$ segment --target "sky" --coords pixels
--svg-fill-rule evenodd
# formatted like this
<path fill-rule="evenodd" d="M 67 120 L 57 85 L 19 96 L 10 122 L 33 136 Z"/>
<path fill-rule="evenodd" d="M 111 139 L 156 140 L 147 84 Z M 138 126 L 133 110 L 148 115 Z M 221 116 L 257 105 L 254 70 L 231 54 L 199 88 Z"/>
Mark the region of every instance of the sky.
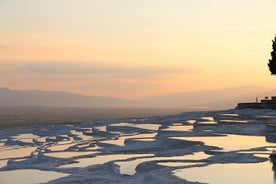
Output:
<path fill-rule="evenodd" d="M 275 11 L 276 4 L 275 0 L 175 0 L 10 0 L 0 0 L 0 86 L 15 89 L 25 90 L 34 89 L 62 91 L 94 96 L 107 96 L 134 99 L 163 94 L 203 90 L 218 89 L 239 86 L 261 86 L 265 88 L 274 88 L 276 81 L 275 76 L 271 76 L 267 66 L 272 48 L 271 41 L 276 34 Z"/>

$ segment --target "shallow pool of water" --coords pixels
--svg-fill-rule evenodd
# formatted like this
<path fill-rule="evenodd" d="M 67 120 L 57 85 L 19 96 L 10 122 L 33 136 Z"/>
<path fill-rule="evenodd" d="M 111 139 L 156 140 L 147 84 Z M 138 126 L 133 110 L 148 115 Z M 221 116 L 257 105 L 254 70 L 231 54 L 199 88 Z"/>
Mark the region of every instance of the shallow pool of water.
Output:
<path fill-rule="evenodd" d="M 21 134 L 14 136 L 10 137 L 18 140 L 19 140 L 25 143 L 33 143 L 33 139 L 38 138 L 40 137 L 31 133 L 26 133 L 28 134 Z"/>
<path fill-rule="evenodd" d="M 63 141 L 59 143 L 48 148 L 49 150 L 54 151 L 62 151 L 68 149 L 68 148 L 76 145 L 78 143 L 73 143 L 73 141 Z"/>
<path fill-rule="evenodd" d="M 106 126 L 97 126 L 99 127 L 96 127 L 94 128 L 100 131 L 106 132 Z"/>
<path fill-rule="evenodd" d="M 140 124 L 130 123 L 123 122 L 121 123 L 111 124 L 111 126 L 125 126 L 139 128 L 144 129 L 157 131 L 160 126 L 159 124 L 152 124 L 148 123 L 144 124 Z"/>
<path fill-rule="evenodd" d="M 68 174 L 62 173 L 49 171 L 45 171 L 30 169 L 27 169 L 23 170 L 17 170 L 0 172 L 0 183 L 3 184 L 31 184 L 44 183 L 63 177 L 70 175 Z"/>
<path fill-rule="evenodd" d="M 0 158 L 3 159 L 14 158 L 25 157 L 29 156 L 38 149 L 36 148 L 38 147 L 25 147 L 15 146 L 12 146 L 8 147 L 3 147 L 3 148 L 0 152 Z"/>
<path fill-rule="evenodd" d="M 120 136 L 118 139 L 112 140 L 99 141 L 102 143 L 105 143 L 112 144 L 120 146 L 125 146 L 125 140 L 130 139 L 140 139 L 151 138 L 151 139 L 155 137 L 157 133 L 149 133 L 145 134 L 141 134 L 126 136 Z"/>
<path fill-rule="evenodd" d="M 75 152 L 59 152 L 45 153 L 44 155 L 46 156 L 60 158 L 69 158 L 82 156 L 94 154 L 99 153 L 97 152 L 88 151 L 86 152 L 77 151 Z"/>
<path fill-rule="evenodd" d="M 174 126 L 170 126 L 167 128 L 166 128 L 162 130 L 169 131 L 192 131 L 193 127 L 194 126 L 188 125 L 172 125 Z"/>
<path fill-rule="evenodd" d="M 239 115 L 240 114 L 230 113 L 225 113 L 223 114 L 219 114 L 223 116 L 234 117 L 238 117 Z"/>
<path fill-rule="evenodd" d="M 93 165 L 102 164 L 112 161 L 127 159 L 132 158 L 141 157 L 150 156 L 154 156 L 151 154 L 116 154 L 112 155 L 101 155 L 93 157 L 80 159 L 75 160 L 79 163 L 70 164 L 62 166 L 60 167 L 63 168 L 82 167 L 85 167 Z"/>
<path fill-rule="evenodd" d="M 226 136 L 221 136 L 201 137 L 174 137 L 174 139 L 188 140 L 193 141 L 199 141 L 203 142 L 207 145 L 212 146 L 216 146 L 221 148 L 226 151 L 230 151 L 248 149 L 260 147 L 269 146 L 275 146 L 275 144 L 266 142 L 265 137 L 261 136 L 254 136 L 234 135 L 228 135 Z"/>
<path fill-rule="evenodd" d="M 83 140 L 87 140 L 94 139 L 94 137 L 92 136 L 88 136 L 83 134 L 83 132 L 74 130 L 73 130 L 69 133 L 72 135 L 73 135 L 77 136 Z"/>
<path fill-rule="evenodd" d="M 7 164 L 8 160 L 1 160 L 0 163 L 0 168 L 7 166 Z"/>
<path fill-rule="evenodd" d="M 242 124 L 250 122 L 247 120 L 227 120 L 223 119 L 218 122 L 220 123 L 241 123 Z"/>
<path fill-rule="evenodd" d="M 272 170 L 272 165 L 268 161 L 263 163 L 244 164 L 216 164 L 205 167 L 197 167 L 185 169 L 179 169 L 174 171 L 174 173 L 177 177 L 185 179 L 189 181 L 206 183 L 217 184 L 232 184 L 236 183 L 249 184 L 275 184 L 274 173 Z"/>
<path fill-rule="evenodd" d="M 145 158 L 141 158 L 129 161 L 125 161 L 117 162 L 114 163 L 120 166 L 120 173 L 123 174 L 130 175 L 134 175 L 136 172 L 136 167 L 141 163 L 151 161 L 163 161 L 167 160 L 168 162 L 171 160 L 197 160 L 204 159 L 209 157 L 210 156 L 202 152 L 199 152 L 194 154 L 181 156 L 165 157 L 157 157 Z M 177 166 L 179 162 L 174 162 L 175 166 Z"/>
<path fill-rule="evenodd" d="M 214 120 L 214 118 L 212 117 L 202 117 L 201 119 L 206 121 L 210 121 L 213 122 Z"/>
<path fill-rule="evenodd" d="M 197 121 L 195 120 L 187 120 L 186 122 L 190 124 L 193 124 Z"/>
<path fill-rule="evenodd" d="M 206 164 L 203 162 L 191 162 L 193 163 L 189 162 L 159 162 L 158 165 L 169 167 L 180 167 L 191 166 L 195 166 L 199 164 Z"/>

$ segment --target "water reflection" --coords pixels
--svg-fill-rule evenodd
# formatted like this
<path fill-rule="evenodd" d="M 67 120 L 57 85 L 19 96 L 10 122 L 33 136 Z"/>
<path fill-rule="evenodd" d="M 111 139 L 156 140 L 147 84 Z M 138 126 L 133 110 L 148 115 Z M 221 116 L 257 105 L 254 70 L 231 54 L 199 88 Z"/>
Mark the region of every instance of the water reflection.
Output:
<path fill-rule="evenodd" d="M 178 164 L 183 164 L 183 162 L 172 162 L 170 161 L 176 160 L 174 161 L 191 160 L 199 160 L 208 158 L 210 156 L 202 152 L 200 152 L 189 155 L 187 155 L 168 157 L 154 157 L 153 154 L 151 158 L 150 156 L 152 155 L 147 155 L 150 157 L 146 158 L 140 158 L 134 159 L 130 161 L 118 161 L 114 163 L 120 166 L 120 172 L 121 174 L 130 175 L 134 175 L 136 172 L 136 167 L 141 163 L 151 161 L 159 161 L 161 162 L 157 164 L 163 165 L 162 164 L 166 165 L 166 162 L 168 166 L 175 167 L 180 165 Z M 161 163 L 162 160 L 163 162 Z"/>
<path fill-rule="evenodd" d="M 86 155 L 90 155 L 100 153 L 98 152 L 81 152 L 77 151 L 75 152 L 57 152 L 45 153 L 44 155 L 49 157 L 62 158 L 69 158 L 82 156 Z"/>
<path fill-rule="evenodd" d="M 31 133 L 27 133 L 25 134 L 20 134 L 15 136 L 11 136 L 11 138 L 18 140 L 22 141 L 20 142 L 29 143 L 33 143 L 33 139 L 39 138 L 40 137 Z"/>
<path fill-rule="evenodd" d="M 171 126 L 169 126 L 166 128 L 162 130 L 169 131 L 191 131 L 193 128 L 193 126 L 189 125 L 175 125 Z"/>
<path fill-rule="evenodd" d="M 59 179 L 57 178 L 68 176 L 68 174 L 57 172 L 47 171 L 43 171 L 31 169 L 26 169 L 24 170 L 17 170 L 0 172 L 0 183 L 3 184 L 27 184 L 44 183 L 48 182 L 52 180 Z"/>
<path fill-rule="evenodd" d="M 157 133 L 147 133 L 145 134 L 140 134 L 125 136 L 121 136 L 117 139 L 113 140 L 108 140 L 100 141 L 101 143 L 105 143 L 112 144 L 120 146 L 125 146 L 125 141 L 129 139 L 146 139 L 148 138 L 154 140 L 153 138 L 155 137 Z"/>
<path fill-rule="evenodd" d="M 220 123 L 233 123 L 231 124 L 236 123 L 248 123 L 248 120 L 232 120 L 226 119 L 224 120 L 225 119 L 217 121 Z"/>
<path fill-rule="evenodd" d="M 232 117 L 238 117 L 239 115 L 240 114 L 230 113 L 223 113 L 225 114 L 221 114 L 221 116 Z"/>
<path fill-rule="evenodd" d="M 200 164 L 206 164 L 203 162 L 195 162 L 197 163 L 191 162 L 192 163 L 188 162 L 182 162 L 184 163 L 180 162 L 159 162 L 158 165 L 169 167 L 181 167 L 194 166 L 198 166 Z"/>
<path fill-rule="evenodd" d="M 116 123 L 111 125 L 113 126 L 117 126 L 126 127 L 124 126 L 128 127 L 132 127 L 144 129 L 150 130 L 157 131 L 160 126 L 159 124 L 152 124 L 148 123 L 144 124 L 139 124 L 131 123 L 123 122 L 121 123 Z"/>
<path fill-rule="evenodd" d="M 27 147 L 12 146 L 8 147 L 4 147 L 3 150 L 0 151 L 0 158 L 2 159 L 17 158 L 30 156 L 31 154 L 37 150 L 37 147 Z"/>
<path fill-rule="evenodd" d="M 238 164 L 217 164 L 211 165 L 207 167 L 197 167 L 186 169 L 179 169 L 174 171 L 174 173 L 177 177 L 185 179 L 189 181 L 217 184 L 222 184 L 220 183 L 227 184 L 239 183 L 248 184 L 258 183 L 267 184 L 271 184 L 275 183 L 272 177 L 271 165 L 268 161 L 263 163 L 258 163 L 248 164 L 244 163 Z"/>
<path fill-rule="evenodd" d="M 265 138 L 261 136 L 255 136 L 235 135 L 226 135 L 228 136 L 223 136 L 217 137 L 219 136 L 203 137 L 172 137 L 173 139 L 177 139 L 195 141 L 199 141 L 203 142 L 207 145 L 217 146 L 221 148 L 225 151 L 245 150 L 252 149 L 250 148 L 255 148 L 267 146 L 275 146 L 275 144 L 266 142 Z"/>
<path fill-rule="evenodd" d="M 112 161 L 128 159 L 133 158 L 146 157 L 151 156 L 155 156 L 151 154 L 115 154 L 113 155 L 102 155 L 88 158 L 78 159 L 76 160 L 78 163 L 71 164 L 63 166 L 61 166 L 61 168 L 65 168 L 80 167 L 85 167 L 93 165 L 102 164 Z"/>
<path fill-rule="evenodd" d="M 7 166 L 7 164 L 8 160 L 1 160 L 0 163 L 0 168 Z"/>

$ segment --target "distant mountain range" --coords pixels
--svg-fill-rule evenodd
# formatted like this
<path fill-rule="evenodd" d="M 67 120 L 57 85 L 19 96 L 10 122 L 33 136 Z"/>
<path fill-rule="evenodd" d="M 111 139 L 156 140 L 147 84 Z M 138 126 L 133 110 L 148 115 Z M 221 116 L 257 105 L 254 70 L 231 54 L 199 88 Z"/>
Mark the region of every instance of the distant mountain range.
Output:
<path fill-rule="evenodd" d="M 251 102 L 256 100 L 256 97 L 262 98 L 267 95 L 263 88 L 251 86 L 245 86 L 243 87 L 239 87 L 227 88 L 215 90 L 207 90 L 190 92 L 171 94 L 156 96 L 151 97 L 143 100 L 147 105 L 160 106 L 166 105 L 172 107 L 170 106 L 179 107 L 183 107 L 183 105 L 187 107 L 201 108 L 212 109 L 220 109 L 233 108 L 240 102 Z M 274 94 L 276 95 L 276 90 Z M 273 94 L 272 92 L 269 94 Z"/>
<path fill-rule="evenodd" d="M 217 109 L 234 108 L 238 102 L 254 102 L 256 97 L 262 98 L 265 96 L 271 96 L 276 95 L 276 90 L 272 91 L 266 91 L 260 87 L 248 86 L 246 87 L 242 87 L 228 88 L 216 90 L 210 90 L 190 92 L 170 94 L 149 97 L 137 100 L 132 100 L 120 98 L 93 96 L 88 96 L 63 92 L 35 90 L 13 90 L 6 88 L 0 88 L 0 106 L 34 106 L 57 107 L 145 107 L 188 108 L 198 108 Z"/>
<path fill-rule="evenodd" d="M 0 106 L 43 106 L 66 107 L 75 107 L 73 106 L 82 107 L 90 107 L 121 106 L 126 106 L 130 101 L 126 99 L 108 97 L 92 96 L 88 96 L 56 91 L 28 90 L 26 91 L 20 90 L 13 90 L 6 88 L 0 88 Z"/>

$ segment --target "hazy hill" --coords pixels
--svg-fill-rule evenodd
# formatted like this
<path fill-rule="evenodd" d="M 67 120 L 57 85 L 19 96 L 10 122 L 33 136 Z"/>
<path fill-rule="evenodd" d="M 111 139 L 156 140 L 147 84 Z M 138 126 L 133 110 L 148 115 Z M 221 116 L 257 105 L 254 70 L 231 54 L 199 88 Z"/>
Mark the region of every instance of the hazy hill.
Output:
<path fill-rule="evenodd" d="M 131 100 L 118 98 L 80 95 L 63 92 L 32 90 L 27 91 L 17 90 L 13 90 L 6 88 L 0 88 L 0 106 L 30 106 L 63 107 L 156 107 L 179 108 L 204 108 L 217 109 L 234 108 L 238 102 L 254 102 L 256 97 L 263 98 L 261 97 L 276 95 L 276 91 L 271 91 L 265 92 L 264 89 L 259 87 L 247 87 L 225 88 L 227 89 L 213 90 L 199 91 L 182 93 L 170 94 L 155 96 L 137 100 Z"/>
<path fill-rule="evenodd" d="M 208 90 L 191 92 L 171 94 L 156 96 L 150 97 L 142 100 L 145 105 L 149 105 L 159 107 L 157 106 L 177 107 L 181 107 L 185 104 L 186 107 L 205 108 L 217 109 L 234 108 L 238 102 L 250 102 L 255 101 L 256 97 L 262 98 L 262 97 L 267 95 L 263 88 L 251 86 L 245 86 L 243 87 L 238 87 L 228 88 L 216 90 Z"/>
<path fill-rule="evenodd" d="M 0 88 L 0 105 L 3 106 L 42 106 L 65 107 L 72 107 L 76 106 L 83 107 L 104 107 L 109 106 L 114 107 L 119 105 L 124 106 L 131 102 L 125 99 L 107 97 L 91 96 L 86 96 L 82 95 L 63 92 L 48 91 L 34 90 L 23 91 L 19 90 L 12 90 L 5 88 Z"/>

